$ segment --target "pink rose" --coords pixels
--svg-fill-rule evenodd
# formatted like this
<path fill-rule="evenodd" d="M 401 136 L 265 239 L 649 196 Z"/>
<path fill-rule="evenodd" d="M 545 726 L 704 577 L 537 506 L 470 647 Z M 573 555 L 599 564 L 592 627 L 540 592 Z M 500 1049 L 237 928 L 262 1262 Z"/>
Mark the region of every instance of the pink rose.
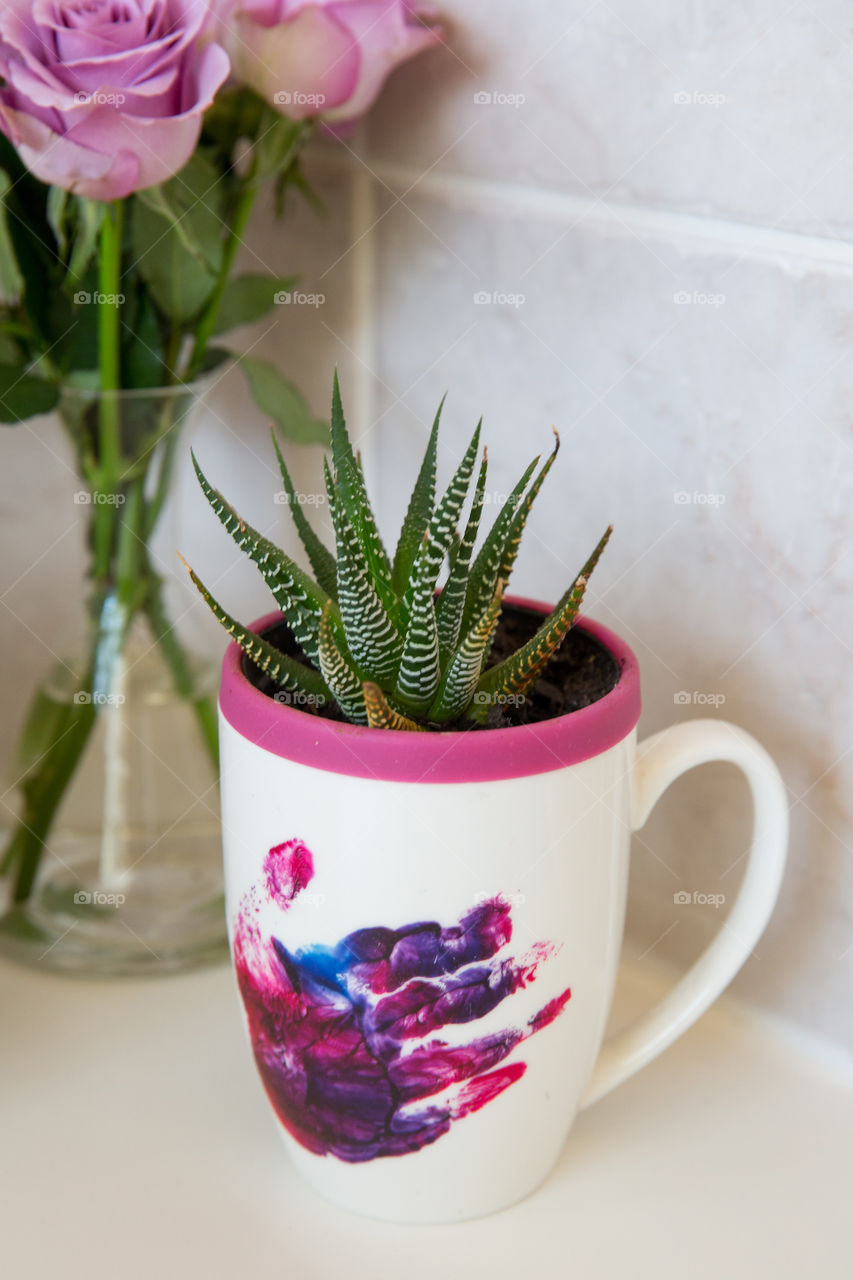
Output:
<path fill-rule="evenodd" d="M 204 36 L 210 6 L 202 0 L 5 0 L 0 12 L 0 126 L 17 149 L 24 163 L 39 179 L 92 199 L 111 200 L 162 182 L 181 169 L 196 148 L 202 115 L 230 71 L 226 51 Z"/>
<path fill-rule="evenodd" d="M 225 0 L 226 23 L 223 36 L 236 76 L 277 107 L 282 114 L 295 119 L 319 115 L 327 122 L 347 122 L 358 118 L 373 104 L 390 72 L 401 63 L 442 39 L 439 29 L 422 25 L 417 18 L 432 16 L 434 11 L 400 0 L 231 0 Z"/>

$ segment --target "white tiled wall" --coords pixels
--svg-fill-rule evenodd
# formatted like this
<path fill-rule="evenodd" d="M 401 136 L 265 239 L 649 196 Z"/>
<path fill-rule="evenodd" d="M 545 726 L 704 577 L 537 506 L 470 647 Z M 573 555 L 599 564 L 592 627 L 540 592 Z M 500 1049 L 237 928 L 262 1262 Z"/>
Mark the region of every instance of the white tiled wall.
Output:
<path fill-rule="evenodd" d="M 759 0 L 732 7 L 714 0 L 583 3 L 445 0 L 449 45 L 398 73 L 359 138 L 320 146 L 310 168 L 329 210 L 322 222 L 305 209 L 279 226 L 268 212 L 254 222 L 250 253 L 278 271 L 301 270 L 304 289 L 326 295 L 321 308 L 282 308 L 275 323 L 240 335 L 243 346 L 276 358 L 324 411 L 335 361 L 386 526 L 394 533 L 437 400 L 448 389 L 442 461 L 447 473 L 483 413 L 496 498 L 559 428 L 564 449 L 537 507 L 516 574 L 517 589 L 555 597 L 610 519 L 617 530 L 594 581 L 590 612 L 621 630 L 639 652 L 644 681 L 643 733 L 697 713 L 730 718 L 756 734 L 777 757 L 791 791 L 793 843 L 784 893 L 771 928 L 735 984 L 738 993 L 853 1049 L 853 698 L 850 681 L 853 476 L 853 184 L 848 171 L 853 44 L 848 8 L 837 0 L 781 7 Z M 742 870 L 750 819 L 742 782 L 722 765 L 687 777 L 664 799 L 636 844 L 631 891 L 629 955 L 684 964 L 699 951 L 726 910 L 674 904 L 677 889 L 733 896 Z M 0 638 L 33 679 L 47 657 L 30 632 L 48 636 L 58 588 L 79 564 L 70 499 L 75 484 L 58 457 L 55 426 L 42 423 L 4 443 L 3 529 L 23 520 L 27 542 L 11 540 L 1 593 Z M 257 524 L 287 538 L 262 422 L 230 373 L 200 420 L 194 439 L 204 462 Z M 166 560 L 175 541 L 243 617 L 266 608 L 265 590 L 238 561 L 185 476 L 184 493 L 160 546 Z M 7 724 L 21 711 L 24 682 L 5 663 L 1 693 Z M 308 490 L 319 483 L 317 452 L 293 450 L 294 470 Z"/>

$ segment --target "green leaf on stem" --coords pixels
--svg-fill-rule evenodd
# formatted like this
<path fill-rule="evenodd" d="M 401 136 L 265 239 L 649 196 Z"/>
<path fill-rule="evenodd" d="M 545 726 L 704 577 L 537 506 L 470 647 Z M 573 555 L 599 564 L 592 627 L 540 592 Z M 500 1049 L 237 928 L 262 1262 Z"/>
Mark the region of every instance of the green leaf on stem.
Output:
<path fill-rule="evenodd" d="M 279 278 L 260 274 L 248 274 L 230 280 L 226 285 L 211 336 L 221 335 L 239 326 L 252 323 L 265 315 L 281 300 L 279 295 L 289 293 L 296 283 L 296 277 Z"/>
<path fill-rule="evenodd" d="M 287 439 L 300 444 L 329 444 L 329 424 L 315 418 L 298 389 L 284 378 L 270 362 L 253 357 L 241 356 L 238 361 L 246 377 L 250 392 L 259 409 L 273 421 Z"/>
<path fill-rule="evenodd" d="M 187 322 L 197 315 L 213 293 L 222 261 L 226 229 L 223 217 L 223 180 L 217 168 L 198 151 L 181 172 L 164 184 L 139 193 L 132 201 L 133 217 L 133 249 L 142 276 L 159 306 L 174 321 Z"/>
<path fill-rule="evenodd" d="M 20 366 L 8 365 L 0 365 L 0 422 L 8 424 L 17 423 L 36 415 L 50 412 L 57 404 L 59 396 L 56 386 L 39 378 L 23 373 Z"/>
<path fill-rule="evenodd" d="M 134 288 L 133 284 L 128 285 L 128 296 L 122 319 L 122 372 L 127 385 L 133 388 L 160 387 L 167 380 L 168 374 L 164 357 L 162 336 L 156 307 L 145 289 L 141 287 Z"/>
<path fill-rule="evenodd" d="M 9 230 L 6 198 L 12 187 L 11 179 L 7 173 L 0 169 L 0 305 L 9 306 L 17 305 L 21 298 L 24 287 L 24 281 L 19 265 Z"/>
<path fill-rule="evenodd" d="M 68 247 L 68 232 L 66 222 L 69 202 L 71 198 L 70 194 L 66 189 L 54 186 L 48 189 L 46 208 L 47 218 L 56 240 L 60 255 L 64 258 Z"/>
<path fill-rule="evenodd" d="M 71 253 L 67 272 L 70 282 L 79 281 L 87 270 L 95 254 L 106 209 L 106 205 L 102 202 L 80 197 L 76 197 L 76 225 L 71 244 Z"/>

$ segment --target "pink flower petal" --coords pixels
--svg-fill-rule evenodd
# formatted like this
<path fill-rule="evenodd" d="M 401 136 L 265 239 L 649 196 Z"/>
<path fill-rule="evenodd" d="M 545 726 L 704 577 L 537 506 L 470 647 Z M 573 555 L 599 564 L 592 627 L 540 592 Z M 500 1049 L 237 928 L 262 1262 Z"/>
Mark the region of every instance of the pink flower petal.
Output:
<path fill-rule="evenodd" d="M 237 76 L 290 118 L 299 119 L 318 114 L 347 101 L 355 90 L 360 66 L 359 51 L 347 27 L 330 11 L 310 5 L 290 22 L 267 29 L 240 14 L 235 20 L 236 35 L 229 47 Z"/>
<path fill-rule="evenodd" d="M 106 154 L 78 145 L 66 136 L 57 134 L 31 116 L 16 112 L 0 104 L 0 126 L 15 144 L 23 161 L 34 175 L 42 181 L 55 184 L 87 198 L 107 201 L 127 196 L 137 188 L 139 161 L 133 153 L 128 151 Z"/>

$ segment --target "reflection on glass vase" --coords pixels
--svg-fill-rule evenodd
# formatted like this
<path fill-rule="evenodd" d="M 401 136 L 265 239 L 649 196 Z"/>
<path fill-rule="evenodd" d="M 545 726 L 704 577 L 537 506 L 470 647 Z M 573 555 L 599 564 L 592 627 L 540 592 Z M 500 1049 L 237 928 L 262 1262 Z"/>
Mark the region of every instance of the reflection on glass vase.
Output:
<path fill-rule="evenodd" d="M 86 525 L 90 572 L 87 632 L 82 652 L 62 658 L 35 695 L 19 739 L 13 765 L 18 799 L 16 819 L 2 858 L 10 902 L 0 922 L 0 951 L 40 967 L 104 975 L 171 972 L 226 957 L 227 949 L 223 906 L 216 775 L 215 669 L 186 653 L 165 600 L 168 574 L 152 550 L 151 539 L 168 495 L 182 427 L 196 400 L 196 387 L 110 393 L 67 391 L 59 415 L 74 444 L 83 487 L 77 496 Z"/>

